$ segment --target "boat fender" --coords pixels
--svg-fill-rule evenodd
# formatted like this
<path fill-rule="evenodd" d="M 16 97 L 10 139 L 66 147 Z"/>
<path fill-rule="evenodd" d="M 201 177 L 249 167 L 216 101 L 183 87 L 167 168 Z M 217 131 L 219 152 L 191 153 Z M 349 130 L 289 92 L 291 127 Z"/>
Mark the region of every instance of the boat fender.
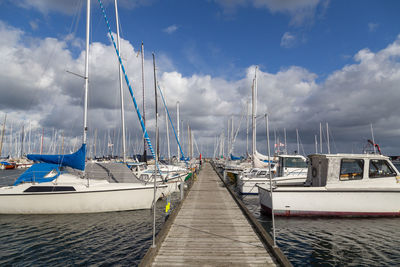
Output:
<path fill-rule="evenodd" d="M 316 177 L 317 175 L 317 171 L 316 167 L 313 167 L 312 170 L 312 177 Z"/>

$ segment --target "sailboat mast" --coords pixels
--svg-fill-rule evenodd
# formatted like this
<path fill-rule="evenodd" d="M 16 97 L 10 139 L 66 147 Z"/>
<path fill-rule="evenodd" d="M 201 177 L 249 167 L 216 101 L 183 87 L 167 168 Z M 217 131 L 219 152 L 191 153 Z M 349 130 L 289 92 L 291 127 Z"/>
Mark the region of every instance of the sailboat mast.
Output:
<path fill-rule="evenodd" d="M 256 111 L 256 100 L 257 94 L 256 96 L 257 79 L 256 75 L 257 73 L 257 69 L 258 67 L 256 65 L 255 72 L 255 76 L 253 81 L 252 92 L 252 155 L 253 155 L 252 159 L 253 168 L 254 166 L 254 158 L 256 151 Z"/>
<path fill-rule="evenodd" d="M 246 156 L 250 155 L 249 154 L 248 151 L 248 145 L 249 141 L 248 137 L 249 129 L 249 101 L 246 102 L 246 108 L 247 106 L 246 111 Z"/>
<path fill-rule="evenodd" d="M 178 143 L 177 148 L 178 148 L 177 152 L 178 158 L 178 162 L 180 159 L 180 150 L 179 146 L 180 138 L 180 126 L 179 122 L 180 124 L 179 118 L 180 120 L 179 115 L 179 102 L 178 100 L 176 104 L 177 106 L 177 135 Z"/>
<path fill-rule="evenodd" d="M 326 123 L 327 135 L 327 142 L 328 154 L 330 154 L 330 149 L 329 136 L 329 132 L 328 123 Z"/>
<path fill-rule="evenodd" d="M 159 150 L 159 143 L 158 120 L 158 115 L 159 117 L 158 110 L 158 100 L 157 87 L 156 70 L 155 55 L 153 52 L 152 57 L 153 55 L 153 62 L 154 76 L 155 94 L 155 104 L 156 122 L 156 160 L 156 164 L 157 164 L 159 156 L 160 151 Z"/>
<path fill-rule="evenodd" d="M 21 138 L 21 145 L 20 158 L 22 158 L 23 154 L 24 137 L 24 125 L 22 125 Z"/>
<path fill-rule="evenodd" d="M 121 112 L 122 132 L 122 143 L 123 161 L 125 164 L 126 160 L 126 134 L 125 129 L 124 108 L 124 93 L 123 95 L 122 73 L 121 64 L 117 64 L 119 65 L 119 81 L 120 87 L 121 107 Z M 119 27 L 119 18 L 118 13 L 117 0 L 114 1 L 115 5 L 116 26 L 117 36 L 117 48 L 120 54 L 121 54 L 120 46 Z"/>
<path fill-rule="evenodd" d="M 167 113 L 167 109 L 165 106 L 166 115 L 165 113 L 166 124 L 166 128 L 167 142 L 168 158 L 168 163 L 170 160 L 170 147 L 169 132 L 168 117 Z"/>
<path fill-rule="evenodd" d="M 88 101 L 88 97 L 89 71 L 89 48 L 90 28 L 90 0 L 87 0 L 87 9 L 86 30 L 86 37 L 85 68 L 85 76 L 84 101 L 84 120 L 83 139 L 83 144 L 87 144 L 87 134 L 88 128 L 87 119 Z"/>
<path fill-rule="evenodd" d="M 142 91 L 143 115 L 143 122 L 144 126 L 146 125 L 145 112 L 145 87 L 144 68 L 144 45 L 142 40 L 141 47 L 141 55 L 142 73 Z M 144 148 L 143 152 L 144 162 L 147 162 L 146 142 L 146 141 L 145 137 L 144 139 L 143 137 L 143 148 Z"/>
<path fill-rule="evenodd" d="M 7 114 L 5 114 L 4 121 L 2 128 L 1 140 L 0 145 L 0 158 L 2 154 L 3 143 L 5 131 L 5 127 L 6 123 Z"/>
<path fill-rule="evenodd" d="M 43 149 L 44 135 L 44 128 L 42 128 L 41 144 L 40 153 L 41 155 L 43 153 Z"/>

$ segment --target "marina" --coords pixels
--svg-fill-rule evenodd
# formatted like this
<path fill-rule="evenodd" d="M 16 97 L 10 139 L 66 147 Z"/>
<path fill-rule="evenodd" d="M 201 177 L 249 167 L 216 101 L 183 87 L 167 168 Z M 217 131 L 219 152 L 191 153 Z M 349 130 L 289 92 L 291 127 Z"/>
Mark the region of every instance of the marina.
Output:
<path fill-rule="evenodd" d="M 371 0 L 366 3 L 322 0 L 286 1 L 189 1 L 22 0 L 0 2 L 0 128 L 0 266 L 291 266 L 399 266 L 400 260 L 400 181 L 400 105 L 400 22 L 398 18 L 400 2 Z"/>

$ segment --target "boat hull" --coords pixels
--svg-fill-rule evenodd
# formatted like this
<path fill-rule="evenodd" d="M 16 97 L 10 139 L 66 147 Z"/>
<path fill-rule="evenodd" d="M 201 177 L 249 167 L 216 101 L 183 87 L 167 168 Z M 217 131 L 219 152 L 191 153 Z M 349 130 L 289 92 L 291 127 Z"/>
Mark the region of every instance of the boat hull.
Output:
<path fill-rule="evenodd" d="M 153 203 L 154 191 L 152 187 L 123 187 L 119 188 L 107 189 L 92 191 L 61 192 L 41 193 L 0 194 L 0 214 L 57 214 L 80 213 L 91 213 L 134 210 L 143 209 L 150 209 Z M 159 188 L 156 195 L 157 200 L 162 192 Z"/>
<path fill-rule="evenodd" d="M 270 179 L 268 178 L 246 178 L 240 177 L 238 180 L 237 187 L 239 188 L 239 192 L 242 194 L 250 194 L 255 195 L 259 194 L 257 185 L 264 185 L 268 187 L 269 187 Z M 305 181 L 306 177 L 296 176 L 289 176 L 285 177 L 281 177 L 273 178 L 273 184 L 275 184 L 279 186 L 303 186 Z"/>
<path fill-rule="evenodd" d="M 368 217 L 391 216 L 400 216 L 400 190 L 345 190 L 347 191 L 320 189 L 318 190 L 301 188 L 298 190 L 274 190 L 272 194 L 274 215 L 281 216 L 317 216 L 340 217 Z M 259 195 L 260 205 L 263 212 L 269 214 L 271 213 L 271 194 L 267 188 L 259 187 Z"/>

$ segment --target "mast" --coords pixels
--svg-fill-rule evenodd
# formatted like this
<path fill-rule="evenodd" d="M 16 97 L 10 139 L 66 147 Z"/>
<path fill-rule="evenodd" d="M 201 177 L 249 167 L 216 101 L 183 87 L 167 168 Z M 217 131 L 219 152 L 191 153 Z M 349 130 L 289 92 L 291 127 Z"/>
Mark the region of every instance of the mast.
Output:
<path fill-rule="evenodd" d="M 300 154 L 300 150 L 298 149 L 300 149 L 299 144 L 299 137 L 298 130 L 296 127 L 296 132 L 297 146 L 297 154 Z"/>
<path fill-rule="evenodd" d="M 322 124 L 320 121 L 320 152 L 322 155 Z"/>
<path fill-rule="evenodd" d="M 316 155 L 318 152 L 318 148 L 317 135 L 315 135 L 315 151 Z"/>
<path fill-rule="evenodd" d="M 24 125 L 22 125 L 21 138 L 21 145 L 20 158 L 22 158 L 23 154 L 24 137 Z"/>
<path fill-rule="evenodd" d="M 156 54 L 152 53 L 153 59 L 154 78 L 155 92 L 155 105 L 156 123 L 156 164 L 157 164 L 159 156 L 160 151 L 159 148 L 159 139 L 158 120 L 158 115 L 159 117 L 158 110 L 158 100 L 157 87 L 156 70 L 155 55 Z"/>
<path fill-rule="evenodd" d="M 179 122 L 180 124 L 179 113 L 179 102 L 178 100 L 176 104 L 177 110 L 177 136 L 178 142 L 177 149 L 178 161 L 180 161 L 180 150 L 179 146 L 180 138 L 180 127 Z"/>
<path fill-rule="evenodd" d="M 247 114 L 246 117 L 246 156 L 248 156 L 249 155 L 248 150 L 249 138 L 248 140 L 249 126 L 249 102 L 247 99 L 246 106 L 247 107 L 246 114 Z"/>
<path fill-rule="evenodd" d="M 155 130 L 156 138 L 156 149 L 155 158 L 154 179 L 154 188 L 153 209 L 153 241 L 152 248 L 156 247 L 155 240 L 155 231 L 156 211 L 156 184 L 158 168 L 159 150 L 158 129 L 158 122 L 157 93 L 157 87 L 156 72 L 155 57 L 154 53 L 152 53 L 153 59 L 154 78 L 155 94 L 155 111 L 156 119 L 155 123 L 156 131 Z"/>
<path fill-rule="evenodd" d="M 5 129 L 7 114 L 5 114 L 4 121 L 2 128 L 1 140 L 0 145 L 0 158 L 2 155 L 3 141 L 4 139 Z"/>
<path fill-rule="evenodd" d="M 234 155 L 233 154 L 233 150 L 234 134 L 234 119 L 232 114 L 231 121 L 232 119 L 231 126 L 231 141 L 230 154 Z"/>
<path fill-rule="evenodd" d="M 165 113 L 166 124 L 166 128 L 167 142 L 168 158 L 168 163 L 170 160 L 170 147 L 169 132 L 168 118 L 167 113 L 167 109 L 165 106 L 166 115 Z"/>
<path fill-rule="evenodd" d="M 61 150 L 61 154 L 64 154 L 64 132 L 62 132 L 62 141 Z"/>
<path fill-rule="evenodd" d="M 188 122 L 187 126 L 187 130 L 188 144 L 187 143 L 188 147 L 187 154 L 190 159 L 191 159 L 190 144 L 191 146 L 190 141 L 190 127 Z"/>
<path fill-rule="evenodd" d="M 288 154 L 287 145 L 286 129 L 287 128 L 284 128 L 284 142 L 285 150 L 285 154 Z"/>
<path fill-rule="evenodd" d="M 84 77 L 85 81 L 84 94 L 84 106 L 83 135 L 83 144 L 87 144 L 87 135 L 88 127 L 87 120 L 88 100 L 88 95 L 89 75 L 89 50 L 90 30 L 90 0 L 87 0 L 87 8 L 86 29 L 86 40 L 85 61 L 85 73 Z"/>
<path fill-rule="evenodd" d="M 142 74 L 142 91 L 143 115 L 143 122 L 144 126 L 146 125 L 145 112 L 145 87 L 144 68 L 144 45 L 142 40 L 141 47 L 141 56 Z M 144 158 L 143 162 L 147 162 L 147 155 L 146 144 L 146 140 L 147 139 L 143 138 L 143 158 Z"/>
<path fill-rule="evenodd" d="M 257 76 L 257 71 L 258 67 L 256 65 L 255 72 L 255 76 L 253 80 L 252 93 L 252 164 L 254 168 L 254 158 L 256 151 L 256 114 L 257 110 L 256 103 L 257 92 L 256 91 L 257 83 L 257 79 L 256 74 Z"/>
<path fill-rule="evenodd" d="M 94 138 L 94 158 L 96 158 L 97 153 L 96 149 L 97 137 L 97 128 L 95 129 Z"/>
<path fill-rule="evenodd" d="M 269 183 L 270 187 L 271 203 L 271 211 L 272 221 L 273 239 L 273 243 L 274 247 L 276 247 L 275 228 L 274 212 L 273 201 L 273 195 L 272 182 L 272 178 L 271 163 L 268 164 L 269 172 Z M 265 114 L 266 125 L 267 137 L 267 142 L 268 156 L 268 160 L 270 160 L 271 153 L 270 152 L 270 148 L 269 131 L 269 127 L 268 114 Z"/>
<path fill-rule="evenodd" d="M 43 149 L 44 135 L 44 128 L 42 128 L 41 144 L 40 153 L 41 155 L 43 153 Z"/>
<path fill-rule="evenodd" d="M 327 142 L 328 154 L 330 154 L 330 149 L 329 136 L 329 132 L 328 123 L 326 123 L 327 135 Z"/>
<path fill-rule="evenodd" d="M 122 132 L 122 143 L 123 161 L 125 164 L 126 160 L 126 134 L 125 129 L 124 108 L 124 93 L 123 95 L 122 73 L 121 64 L 118 64 L 119 68 L 119 81 L 120 87 L 121 107 L 121 112 Z M 119 26 L 119 18 L 118 13 L 117 0 L 114 1 L 115 5 L 116 26 L 117 36 L 117 48 L 119 52 L 120 54 L 121 52 L 120 47 Z"/>
<path fill-rule="evenodd" d="M 374 135 L 372 123 L 370 125 L 372 138 L 374 153 L 375 155 L 376 153 L 376 145 L 375 144 Z"/>

